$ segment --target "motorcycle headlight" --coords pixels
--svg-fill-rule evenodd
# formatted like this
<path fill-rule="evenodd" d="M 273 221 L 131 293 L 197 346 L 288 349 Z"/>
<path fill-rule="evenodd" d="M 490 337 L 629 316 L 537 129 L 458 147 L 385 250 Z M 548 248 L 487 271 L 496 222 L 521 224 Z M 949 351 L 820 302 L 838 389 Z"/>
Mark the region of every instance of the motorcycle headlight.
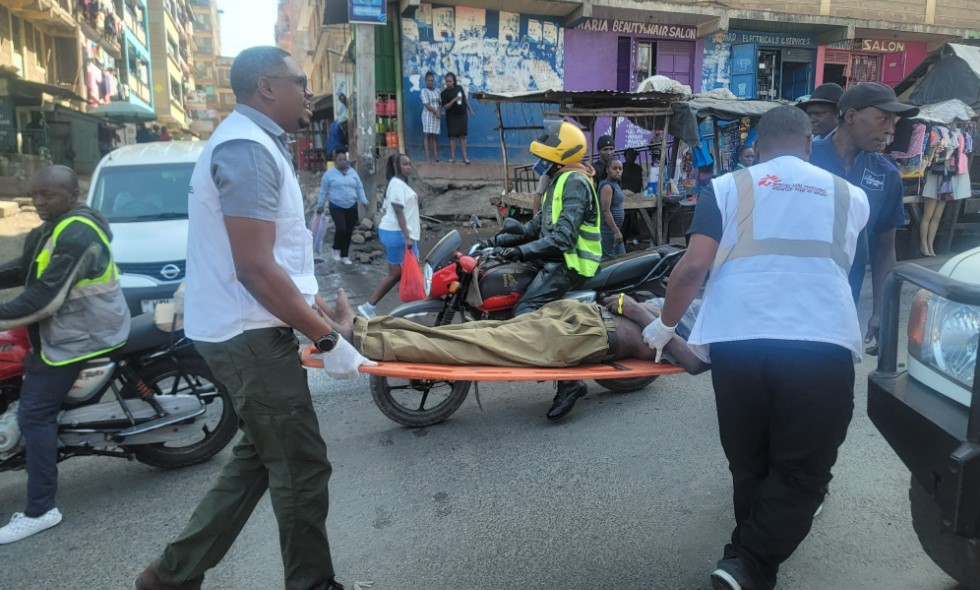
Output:
<path fill-rule="evenodd" d="M 909 325 L 909 354 L 970 390 L 973 386 L 980 336 L 980 308 L 956 303 L 924 291 L 918 294 L 913 302 Z"/>
<path fill-rule="evenodd" d="M 423 266 L 424 291 L 427 299 L 429 297 L 431 289 L 433 273 L 434 272 L 432 266 L 428 263 L 424 263 Z"/>

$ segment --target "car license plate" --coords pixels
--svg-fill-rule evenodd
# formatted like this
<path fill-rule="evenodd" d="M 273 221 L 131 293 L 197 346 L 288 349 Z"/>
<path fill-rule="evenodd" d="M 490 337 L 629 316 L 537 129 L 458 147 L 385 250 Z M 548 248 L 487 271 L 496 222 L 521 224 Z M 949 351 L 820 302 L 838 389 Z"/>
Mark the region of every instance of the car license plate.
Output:
<path fill-rule="evenodd" d="M 141 307 L 142 313 L 149 313 L 154 312 L 157 306 L 162 303 L 173 303 L 174 300 L 170 298 L 165 299 L 141 300 Z"/>

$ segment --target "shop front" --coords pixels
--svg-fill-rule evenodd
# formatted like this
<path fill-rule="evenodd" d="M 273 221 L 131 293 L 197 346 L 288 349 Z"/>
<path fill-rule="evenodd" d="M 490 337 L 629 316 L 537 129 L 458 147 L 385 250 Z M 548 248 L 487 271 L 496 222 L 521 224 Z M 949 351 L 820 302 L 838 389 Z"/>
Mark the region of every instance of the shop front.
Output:
<path fill-rule="evenodd" d="M 863 39 L 849 39 L 818 47 L 816 85 L 832 82 L 846 88 L 859 82 L 875 81 L 895 86 L 922 62 L 928 53 L 926 42 L 891 40 L 865 38 Z"/>
<path fill-rule="evenodd" d="M 738 98 L 770 100 L 783 99 L 792 101 L 811 92 L 816 82 L 817 46 L 815 36 L 805 33 L 772 33 L 749 31 L 730 31 L 717 34 L 705 39 L 704 62 L 702 73 L 702 92 L 720 88 L 729 88 Z"/>
<path fill-rule="evenodd" d="M 564 90 L 588 90 L 613 89 L 626 92 L 635 91 L 643 80 L 654 75 L 662 75 L 689 86 L 696 92 L 700 90 L 700 77 L 694 74 L 700 69 L 697 57 L 701 55 L 703 42 L 697 39 L 697 27 L 680 25 L 633 22 L 627 20 L 605 19 L 587 19 L 572 29 L 565 29 L 565 67 Z"/>

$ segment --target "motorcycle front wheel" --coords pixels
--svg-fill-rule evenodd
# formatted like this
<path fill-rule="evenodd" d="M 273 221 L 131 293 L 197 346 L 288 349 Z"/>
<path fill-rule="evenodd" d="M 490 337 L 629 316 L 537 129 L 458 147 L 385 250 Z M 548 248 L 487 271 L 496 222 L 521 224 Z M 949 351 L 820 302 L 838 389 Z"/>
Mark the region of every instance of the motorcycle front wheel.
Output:
<path fill-rule="evenodd" d="M 164 358 L 140 370 L 139 374 L 147 385 L 159 396 L 183 394 L 196 396 L 207 405 L 205 414 L 194 419 L 200 429 L 193 435 L 183 439 L 158 444 L 134 445 L 129 447 L 138 461 L 157 467 L 167 469 L 188 466 L 204 462 L 221 451 L 235 435 L 238 429 L 239 420 L 227 390 L 212 374 L 205 361 L 196 354 L 178 356 L 177 363 L 171 358 Z"/>
<path fill-rule="evenodd" d="M 369 380 L 372 397 L 380 411 L 387 417 L 398 424 L 412 428 L 417 428 L 434 425 L 444 421 L 457 411 L 467 397 L 471 384 L 467 381 L 443 381 L 412 379 L 401 379 L 372 375 Z M 401 306 L 393 311 L 392 316 L 403 317 L 424 325 L 433 326 L 437 324 L 439 315 L 445 305 L 442 301 L 430 300 Z M 452 322 L 459 322 L 463 314 L 456 313 Z"/>

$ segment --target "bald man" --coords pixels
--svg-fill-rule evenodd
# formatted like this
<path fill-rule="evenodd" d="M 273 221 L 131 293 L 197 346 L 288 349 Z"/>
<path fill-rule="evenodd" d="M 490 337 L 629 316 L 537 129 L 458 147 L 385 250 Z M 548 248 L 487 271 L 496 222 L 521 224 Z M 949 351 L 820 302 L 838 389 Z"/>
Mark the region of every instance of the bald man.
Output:
<path fill-rule="evenodd" d="M 69 167 L 50 166 L 40 170 L 30 181 L 29 194 L 43 223 L 27 235 L 23 257 L 0 267 L 0 288 L 25 287 L 23 293 L 10 302 L 0 305 L 0 329 L 27 326 L 32 350 L 24 361 L 25 373 L 18 408 L 18 419 L 27 453 L 27 503 L 23 513 L 14 513 L 9 523 L 0 529 L 0 544 L 12 543 L 57 525 L 63 519 L 55 504 L 58 453 L 57 416 L 86 359 L 102 355 L 123 345 L 129 332 L 130 316 L 118 280 L 118 272 L 111 256 L 109 223 L 100 213 L 78 202 L 79 192 L 78 177 Z"/>

